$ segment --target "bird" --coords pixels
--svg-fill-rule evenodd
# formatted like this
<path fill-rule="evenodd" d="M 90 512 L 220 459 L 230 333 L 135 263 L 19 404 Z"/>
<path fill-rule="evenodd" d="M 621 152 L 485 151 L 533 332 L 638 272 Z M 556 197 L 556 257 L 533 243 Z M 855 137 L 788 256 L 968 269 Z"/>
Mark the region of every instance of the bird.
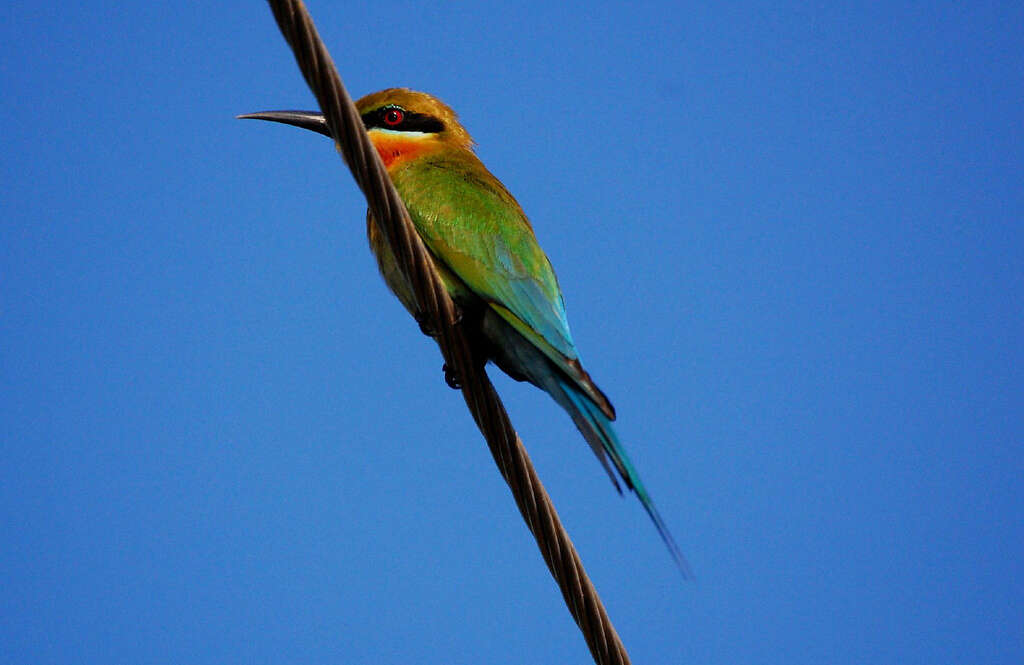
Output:
<path fill-rule="evenodd" d="M 520 204 L 474 153 L 475 143 L 452 108 L 431 94 L 404 88 L 390 88 L 366 95 L 355 102 L 364 126 L 431 257 L 443 283 L 462 315 L 461 325 L 471 326 L 487 357 L 514 380 L 529 382 L 547 393 L 568 413 L 621 495 L 619 480 L 637 496 L 685 579 L 692 578 L 692 571 L 636 470 L 612 425 L 617 413 L 606 395 L 584 370 L 568 324 L 563 297 L 555 272 Z M 386 237 L 367 211 L 367 236 L 384 282 L 427 334 L 431 334 Z M 265 111 L 237 116 L 292 125 L 332 137 L 323 114 L 312 111 Z M 458 379 L 445 368 L 445 379 L 455 389 Z"/>

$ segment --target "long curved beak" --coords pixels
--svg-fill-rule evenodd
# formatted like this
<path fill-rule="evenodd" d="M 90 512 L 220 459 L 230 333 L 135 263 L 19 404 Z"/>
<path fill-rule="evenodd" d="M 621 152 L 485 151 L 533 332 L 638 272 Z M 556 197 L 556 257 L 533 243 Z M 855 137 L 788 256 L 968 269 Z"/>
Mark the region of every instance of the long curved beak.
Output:
<path fill-rule="evenodd" d="M 286 111 L 268 111 L 238 115 L 236 119 L 254 119 L 271 121 L 291 125 L 313 131 L 329 137 L 331 136 L 323 114 L 318 112 L 294 110 Z"/>

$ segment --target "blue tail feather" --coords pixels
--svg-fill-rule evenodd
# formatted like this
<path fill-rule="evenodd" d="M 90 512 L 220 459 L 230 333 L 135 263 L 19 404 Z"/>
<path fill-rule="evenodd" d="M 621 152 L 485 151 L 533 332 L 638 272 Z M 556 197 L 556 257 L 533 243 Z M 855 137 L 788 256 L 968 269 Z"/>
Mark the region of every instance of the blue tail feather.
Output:
<path fill-rule="evenodd" d="M 611 477 L 617 489 L 621 490 L 608 464 L 608 457 L 628 488 L 634 491 L 659 533 L 684 577 L 689 580 L 693 578 L 692 570 L 656 508 L 652 500 L 619 440 L 610 420 L 583 394 L 571 383 L 559 379 L 558 386 L 567 399 L 563 400 L 554 395 L 557 401 L 567 410 Z"/>

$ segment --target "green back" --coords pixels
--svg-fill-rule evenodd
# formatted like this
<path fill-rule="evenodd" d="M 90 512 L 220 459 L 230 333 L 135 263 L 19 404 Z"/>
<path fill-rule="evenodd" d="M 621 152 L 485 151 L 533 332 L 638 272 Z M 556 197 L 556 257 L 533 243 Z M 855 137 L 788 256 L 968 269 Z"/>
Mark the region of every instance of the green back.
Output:
<path fill-rule="evenodd" d="M 394 170 L 391 175 L 419 233 L 430 250 L 479 297 L 484 300 L 521 333 L 560 365 L 578 357 L 565 314 L 563 299 L 551 264 L 539 245 L 528 220 L 516 200 L 471 152 L 453 151 L 447 154 L 422 157 Z"/>

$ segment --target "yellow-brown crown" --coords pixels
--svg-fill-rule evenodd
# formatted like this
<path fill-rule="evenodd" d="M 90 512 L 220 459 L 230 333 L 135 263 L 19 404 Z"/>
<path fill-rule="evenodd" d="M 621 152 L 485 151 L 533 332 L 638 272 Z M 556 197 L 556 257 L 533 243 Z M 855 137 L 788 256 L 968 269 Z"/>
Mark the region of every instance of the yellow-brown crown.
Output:
<path fill-rule="evenodd" d="M 429 134 L 437 140 L 470 150 L 474 140 L 460 123 L 454 110 L 439 99 L 429 94 L 404 88 L 390 88 L 366 95 L 357 101 L 356 106 L 365 122 L 374 123 L 381 128 L 390 129 L 398 133 L 405 131 Z M 386 115 L 386 110 L 397 109 L 402 112 L 402 119 L 392 128 L 384 119 L 390 120 L 398 118 L 397 114 Z M 375 120 L 379 116 L 382 121 Z"/>

